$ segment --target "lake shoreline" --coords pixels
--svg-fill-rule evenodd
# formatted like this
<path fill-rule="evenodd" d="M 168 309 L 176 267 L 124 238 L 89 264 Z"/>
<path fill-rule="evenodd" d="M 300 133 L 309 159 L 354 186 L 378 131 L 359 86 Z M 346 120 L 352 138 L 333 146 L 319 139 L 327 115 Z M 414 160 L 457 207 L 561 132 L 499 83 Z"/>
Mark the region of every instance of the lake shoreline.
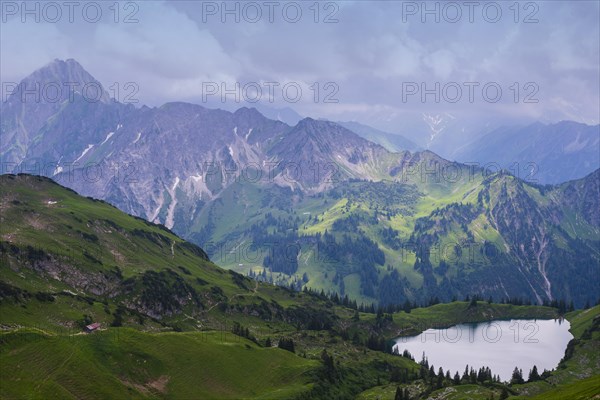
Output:
<path fill-rule="evenodd" d="M 465 323 L 455 324 L 445 328 L 430 328 L 417 335 L 399 336 L 393 340 L 393 347 L 401 355 L 406 349 L 415 359 L 423 354 L 431 365 L 455 372 L 463 370 L 467 364 L 477 368 L 488 367 L 504 381 L 510 380 L 511 374 L 516 366 L 526 375 L 535 365 L 540 374 L 544 369 L 552 370 L 557 367 L 569 342 L 575 337 L 570 333 L 571 323 L 565 319 L 518 319 L 512 318 L 474 323 Z"/>

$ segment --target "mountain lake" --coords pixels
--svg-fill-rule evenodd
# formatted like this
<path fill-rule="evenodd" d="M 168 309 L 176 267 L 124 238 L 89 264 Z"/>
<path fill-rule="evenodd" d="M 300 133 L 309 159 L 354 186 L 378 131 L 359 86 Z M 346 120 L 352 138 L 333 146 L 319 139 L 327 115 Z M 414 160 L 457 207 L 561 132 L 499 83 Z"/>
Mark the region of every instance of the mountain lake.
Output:
<path fill-rule="evenodd" d="M 489 367 L 493 375 L 499 375 L 502 381 L 510 381 L 515 366 L 523 370 L 523 379 L 527 380 L 531 368 L 536 365 L 540 374 L 546 369 L 550 370 L 556 368 L 563 356 L 568 343 L 574 336 L 569 332 L 570 324 L 567 320 L 499 320 L 473 324 L 461 324 L 443 329 L 429 329 L 416 336 L 400 337 L 395 340 L 395 346 L 401 355 L 407 349 L 418 363 L 424 353 L 430 365 L 434 365 L 436 373 L 439 367 L 450 371 L 453 377 L 457 370 L 461 376 L 467 364 L 477 370 L 481 367 Z"/>

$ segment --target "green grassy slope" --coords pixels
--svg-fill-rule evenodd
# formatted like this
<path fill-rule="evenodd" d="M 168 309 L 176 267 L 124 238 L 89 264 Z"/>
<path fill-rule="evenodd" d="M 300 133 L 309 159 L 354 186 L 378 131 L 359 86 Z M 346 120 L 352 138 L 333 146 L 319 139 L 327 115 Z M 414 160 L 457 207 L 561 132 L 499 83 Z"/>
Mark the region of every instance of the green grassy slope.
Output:
<path fill-rule="evenodd" d="M 461 165 L 445 162 L 426 152 L 419 154 L 414 166 L 399 168 L 397 175 L 384 177 L 379 181 L 340 181 L 323 193 L 309 194 L 275 186 L 261 187 L 249 182 L 238 182 L 223 190 L 217 199 L 207 204 L 185 237 L 199 244 L 210 243 L 212 257 L 222 266 L 246 274 L 266 274 L 268 279 L 278 283 L 346 294 L 359 303 L 401 303 L 407 299 L 425 301 L 434 296 L 448 300 L 478 293 L 496 298 L 525 297 L 540 302 L 549 298 L 571 300 L 580 308 L 589 300 L 595 300 L 593 287 L 589 287 L 590 277 L 598 274 L 598 234 L 600 230 L 594 213 L 586 210 L 598 204 L 588 193 L 593 191 L 594 175 L 573 183 L 585 197 L 583 201 L 562 186 L 537 187 L 505 174 L 484 174 Z M 281 260 L 269 269 L 263 262 L 272 244 L 300 248 L 296 266 L 288 267 L 289 262 Z M 314 245 L 326 233 L 330 234 L 338 248 L 346 237 L 359 243 L 371 241 L 377 245 L 366 250 L 355 245 L 343 250 L 343 256 L 326 254 L 326 246 Z M 369 263 L 369 273 L 359 261 L 372 258 L 378 259 Z M 456 173 L 457 179 L 444 175 L 445 168 Z M 390 291 L 390 280 L 396 289 Z M 395 270 L 398 278 L 390 276 Z"/>
<path fill-rule="evenodd" d="M 568 384 L 561 385 L 545 392 L 533 398 L 537 400 L 561 400 L 565 399 L 574 400 L 587 400 L 600 398 L 600 375 L 596 375 L 591 377 Z"/>
<path fill-rule="evenodd" d="M 288 398 L 308 388 L 308 370 L 316 367 L 317 362 L 304 359 L 284 350 L 273 348 L 262 348 L 250 341 L 231 334 L 225 335 L 219 332 L 150 334 L 123 328 L 96 333 L 92 335 L 54 336 L 34 331 L 23 330 L 1 334 L 0 369 L 2 380 L 0 395 L 3 399 L 38 398 L 106 399 L 131 398 L 221 399 L 256 398 Z"/>
<path fill-rule="evenodd" d="M 271 334 L 274 340 L 303 325 L 303 315 L 294 311 L 307 303 L 324 308 L 320 300 L 271 285 L 261 284 L 221 269 L 210 262 L 200 248 L 184 241 L 163 227 L 126 215 L 106 203 L 81 197 L 45 178 L 26 176 L 1 176 L 1 192 L 0 325 L 5 332 L 1 338 L 2 398 L 34 397 L 97 398 L 162 397 L 173 398 L 261 398 L 285 398 L 308 389 L 306 371 L 315 369 L 318 363 L 276 348 L 269 349 L 230 333 L 233 322 L 243 323 L 258 339 Z M 81 327 L 93 321 L 100 322 L 105 331 L 81 336 Z M 202 334 L 174 333 L 181 330 L 203 330 Z M 129 326 L 138 330 L 111 327 Z M 223 333 L 209 333 L 218 328 Z"/>
<path fill-rule="evenodd" d="M 2 190 L 0 199 L 1 223 L 0 229 L 1 273 L 0 298 L 4 298 L 3 323 L 15 326 L 36 324 L 41 326 L 74 327 L 74 321 L 84 313 L 90 313 L 95 321 L 111 322 L 120 303 L 132 312 L 123 316 L 133 322 L 136 316 L 145 315 L 149 324 L 170 324 L 175 317 L 181 326 L 210 328 L 220 324 L 228 307 L 247 308 L 257 308 L 256 313 L 285 313 L 285 308 L 278 303 L 299 305 L 315 301 L 303 293 L 296 294 L 285 289 L 255 282 L 236 274 L 221 269 L 208 260 L 203 250 L 183 240 L 165 228 L 125 214 L 104 202 L 84 198 L 46 178 L 4 175 L 0 181 Z M 22 302 L 29 302 L 36 306 L 28 307 Z M 177 315 L 187 315 L 187 319 L 181 320 Z"/>

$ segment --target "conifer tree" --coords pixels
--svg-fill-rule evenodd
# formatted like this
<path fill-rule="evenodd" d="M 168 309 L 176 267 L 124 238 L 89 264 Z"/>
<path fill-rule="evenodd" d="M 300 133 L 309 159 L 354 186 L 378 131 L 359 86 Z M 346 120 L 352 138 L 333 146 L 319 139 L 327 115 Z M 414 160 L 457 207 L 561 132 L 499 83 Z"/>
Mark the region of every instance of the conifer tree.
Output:
<path fill-rule="evenodd" d="M 518 367 L 515 367 L 514 371 L 513 371 L 510 383 L 513 384 L 520 384 L 524 383 L 524 380 L 522 374 L 522 370 L 518 369 Z"/>
<path fill-rule="evenodd" d="M 457 370 L 454 376 L 453 381 L 455 385 L 459 385 L 461 380 L 458 372 Z"/>
<path fill-rule="evenodd" d="M 540 380 L 540 376 L 538 372 L 537 367 L 535 364 L 532 369 L 531 371 L 530 369 L 529 375 L 528 382 L 534 382 Z"/>

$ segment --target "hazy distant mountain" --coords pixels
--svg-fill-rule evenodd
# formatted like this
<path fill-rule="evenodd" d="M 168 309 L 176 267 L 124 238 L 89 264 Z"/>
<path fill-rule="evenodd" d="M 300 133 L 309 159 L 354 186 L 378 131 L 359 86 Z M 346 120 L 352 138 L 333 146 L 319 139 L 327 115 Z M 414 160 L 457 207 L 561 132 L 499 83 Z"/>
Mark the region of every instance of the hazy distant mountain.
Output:
<path fill-rule="evenodd" d="M 348 121 L 346 122 L 336 122 L 340 125 L 354 132 L 360 136 L 368 140 L 381 145 L 390 151 L 395 152 L 407 150 L 410 151 L 418 151 L 422 148 L 412 141 L 400 135 L 386 132 L 377 129 L 360 123 L 355 121 Z"/>
<path fill-rule="evenodd" d="M 256 104 L 256 109 L 262 114 L 268 118 L 274 120 L 280 121 L 292 126 L 297 124 L 301 120 L 305 118 L 289 107 L 279 108 L 271 107 L 260 104 Z"/>
<path fill-rule="evenodd" d="M 107 109 L 111 107 L 121 109 L 122 105 L 115 106 L 100 83 L 96 80 L 76 61 L 71 58 L 65 61 L 56 60 L 36 71 L 21 81 L 4 103 L 0 111 L 2 140 L 0 144 L 0 155 L 4 163 L 17 163 L 24 159 L 29 151 L 31 146 L 41 142 L 39 135 L 44 129 L 44 125 L 58 114 L 67 104 L 86 109 L 86 119 L 90 119 L 96 113 L 90 110 Z M 66 140 L 63 132 L 62 140 Z M 70 125 L 67 129 L 74 129 Z M 50 143 L 46 142 L 45 147 Z"/>
<path fill-rule="evenodd" d="M 600 167 L 600 125 L 592 126 L 571 121 L 564 121 L 554 124 L 547 124 L 537 123 L 523 127 L 509 127 L 497 129 L 483 136 L 464 147 L 457 150 L 453 158 L 462 162 L 477 162 L 481 164 L 495 163 L 529 181 L 541 183 L 559 183 L 583 177 Z"/>
<path fill-rule="evenodd" d="M 447 112 L 429 112 L 417 113 L 405 112 L 391 115 L 388 119 L 382 116 L 372 117 L 368 120 L 362 122 L 370 126 L 376 127 L 384 131 L 393 132 L 415 143 L 420 148 L 430 150 L 448 159 L 455 159 L 457 151 L 490 132 L 503 126 L 523 126 L 534 121 L 519 119 L 508 120 L 502 116 L 484 114 L 480 115 L 467 115 L 463 113 Z"/>
<path fill-rule="evenodd" d="M 425 140 L 424 147 L 441 155 L 447 158 L 452 158 L 456 151 L 499 126 L 505 121 L 497 117 L 489 116 L 472 116 L 466 117 L 460 114 L 448 113 L 435 114 L 429 113 L 422 113 L 418 126 L 424 127 L 421 130 L 417 129 L 417 132 L 423 132 L 422 136 Z"/>

